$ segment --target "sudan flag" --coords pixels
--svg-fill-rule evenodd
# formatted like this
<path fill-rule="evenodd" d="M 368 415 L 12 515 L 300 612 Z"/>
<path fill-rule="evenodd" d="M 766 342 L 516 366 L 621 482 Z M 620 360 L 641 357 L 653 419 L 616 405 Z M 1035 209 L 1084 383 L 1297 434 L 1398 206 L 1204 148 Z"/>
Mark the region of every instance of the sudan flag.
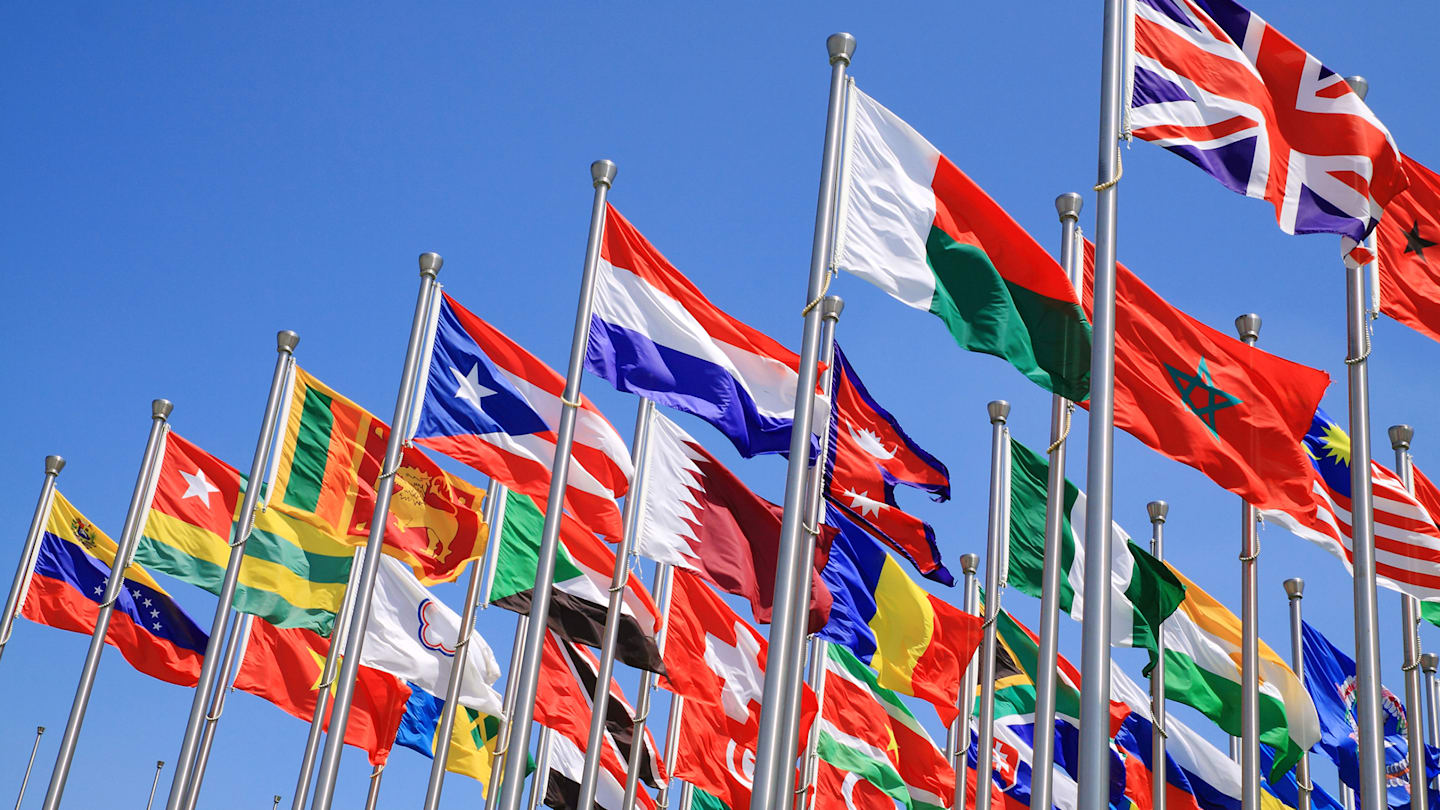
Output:
<path fill-rule="evenodd" d="M 840 194 L 835 254 L 838 267 L 875 284 L 904 303 L 939 316 L 962 348 L 1003 358 L 1044 389 L 1076 401 L 1088 398 L 1091 329 L 1074 289 L 1058 263 L 988 195 L 907 123 L 852 85 L 849 94 L 843 183 Z"/>
<path fill-rule="evenodd" d="M 1440 176 L 1408 156 L 1403 156 L 1405 171 L 1410 181 L 1408 188 L 1394 197 L 1385 207 L 1385 214 L 1376 229 L 1380 286 L 1380 308 L 1383 313 L 1435 340 L 1440 340 Z"/>

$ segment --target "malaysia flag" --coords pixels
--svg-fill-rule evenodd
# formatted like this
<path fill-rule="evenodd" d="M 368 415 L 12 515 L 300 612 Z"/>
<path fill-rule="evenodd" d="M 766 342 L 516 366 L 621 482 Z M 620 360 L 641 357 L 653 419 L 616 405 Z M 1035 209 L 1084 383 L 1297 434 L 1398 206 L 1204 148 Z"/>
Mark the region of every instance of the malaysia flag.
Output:
<path fill-rule="evenodd" d="M 422 403 L 415 431 L 416 441 L 469 465 L 518 492 L 543 498 L 548 495 L 565 379 L 513 341 L 445 294 L 438 313 Z M 577 417 L 565 508 L 589 529 L 615 542 L 621 537 L 621 521 L 616 499 L 626 493 L 632 469 L 628 449 L 612 425 L 588 399 L 583 398 Z"/>

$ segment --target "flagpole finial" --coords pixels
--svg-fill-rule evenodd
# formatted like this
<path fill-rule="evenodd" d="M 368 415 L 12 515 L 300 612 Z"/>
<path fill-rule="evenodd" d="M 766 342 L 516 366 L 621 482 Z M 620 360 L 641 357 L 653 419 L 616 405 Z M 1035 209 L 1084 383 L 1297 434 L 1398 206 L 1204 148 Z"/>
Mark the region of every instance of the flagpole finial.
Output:
<path fill-rule="evenodd" d="M 856 38 L 851 34 L 842 32 L 830 35 L 827 39 L 827 49 L 829 54 L 830 64 L 834 64 L 838 61 L 842 61 L 848 65 L 852 58 L 856 48 Z"/>
<path fill-rule="evenodd" d="M 822 298 L 821 307 L 821 313 L 822 319 L 834 320 L 838 320 L 843 311 L 845 304 L 843 298 L 837 295 L 827 295 Z"/>
<path fill-rule="evenodd" d="M 1083 197 L 1077 192 L 1067 192 L 1056 197 L 1055 206 L 1061 222 L 1070 219 L 1077 219 L 1083 207 Z"/>
<path fill-rule="evenodd" d="M 1248 344 L 1253 345 L 1258 339 L 1262 323 L 1261 317 L 1253 312 L 1239 316 L 1235 320 L 1235 325 L 1239 338 Z"/>
<path fill-rule="evenodd" d="M 277 333 L 277 351 L 283 353 L 288 353 L 292 354 L 298 345 L 300 338 L 296 332 L 289 330 L 282 330 Z"/>
<path fill-rule="evenodd" d="M 1004 400 L 995 400 L 987 404 L 987 409 L 991 423 L 1006 423 L 1010 410 L 1010 404 Z"/>
<path fill-rule="evenodd" d="M 979 556 L 974 553 L 965 553 L 960 558 L 960 565 L 964 574 L 969 575 L 973 575 L 978 572 Z"/>
<path fill-rule="evenodd" d="M 167 419 L 173 410 L 173 403 L 166 399 L 160 398 L 152 401 L 152 418 L 162 420 Z"/>
<path fill-rule="evenodd" d="M 1423 670 L 1428 673 L 1435 674 L 1440 665 L 1440 656 L 1435 653 L 1422 653 L 1420 657 L 1420 663 Z"/>
<path fill-rule="evenodd" d="M 1409 450 L 1414 436 L 1414 428 L 1409 425 L 1402 424 L 1389 427 L 1388 433 L 1393 450 Z"/>
<path fill-rule="evenodd" d="M 443 259 L 438 253 L 432 252 L 426 252 L 419 255 L 420 276 L 435 279 L 443 265 Z"/>
<path fill-rule="evenodd" d="M 45 471 L 47 475 L 57 475 L 65 468 L 66 461 L 64 457 L 59 455 L 48 455 L 45 459 Z"/>
<path fill-rule="evenodd" d="M 613 187 L 613 182 L 618 171 L 616 164 L 608 159 L 602 159 L 591 163 L 590 170 L 594 188 L 604 184 L 607 188 Z"/>
<path fill-rule="evenodd" d="M 1345 77 L 1345 80 L 1356 94 L 1364 101 L 1368 95 L 1369 85 L 1368 81 L 1364 76 L 1358 75 Z"/>
<path fill-rule="evenodd" d="M 1303 598 L 1304 584 L 1303 578 L 1296 577 L 1287 579 L 1283 582 L 1283 585 L 1288 597 L 1292 600 Z"/>
<path fill-rule="evenodd" d="M 1168 515 L 1168 503 L 1163 500 L 1157 500 L 1147 503 L 1147 511 L 1149 518 L 1152 523 L 1165 523 Z"/>

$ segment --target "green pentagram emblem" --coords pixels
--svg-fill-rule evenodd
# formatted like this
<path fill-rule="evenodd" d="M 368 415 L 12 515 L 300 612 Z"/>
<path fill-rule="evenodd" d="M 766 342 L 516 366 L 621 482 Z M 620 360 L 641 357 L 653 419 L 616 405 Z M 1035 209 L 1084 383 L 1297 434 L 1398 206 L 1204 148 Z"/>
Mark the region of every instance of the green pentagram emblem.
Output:
<path fill-rule="evenodd" d="M 1222 409 L 1242 404 L 1242 400 L 1216 387 L 1207 366 L 1206 360 L 1202 357 L 1199 362 L 1197 372 L 1193 375 L 1169 365 L 1165 365 L 1167 371 L 1187 407 L 1200 418 L 1211 432 L 1218 435 L 1216 425 L 1216 413 Z"/>

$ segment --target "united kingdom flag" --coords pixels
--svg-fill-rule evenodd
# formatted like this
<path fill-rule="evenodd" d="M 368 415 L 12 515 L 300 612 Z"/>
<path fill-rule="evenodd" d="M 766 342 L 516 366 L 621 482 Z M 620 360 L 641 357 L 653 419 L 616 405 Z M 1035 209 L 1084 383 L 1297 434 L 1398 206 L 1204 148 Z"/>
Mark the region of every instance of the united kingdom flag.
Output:
<path fill-rule="evenodd" d="M 1288 233 L 1335 233 L 1361 241 L 1378 222 L 1383 206 L 1408 185 L 1398 150 L 1388 131 L 1345 80 L 1250 11 L 1230 0 L 1139 0 L 1135 3 L 1134 70 L 1130 120 L 1134 136 L 1157 143 L 1191 161 L 1237 193 L 1273 203 L 1280 228 Z"/>

